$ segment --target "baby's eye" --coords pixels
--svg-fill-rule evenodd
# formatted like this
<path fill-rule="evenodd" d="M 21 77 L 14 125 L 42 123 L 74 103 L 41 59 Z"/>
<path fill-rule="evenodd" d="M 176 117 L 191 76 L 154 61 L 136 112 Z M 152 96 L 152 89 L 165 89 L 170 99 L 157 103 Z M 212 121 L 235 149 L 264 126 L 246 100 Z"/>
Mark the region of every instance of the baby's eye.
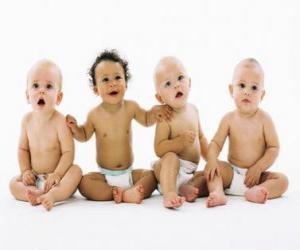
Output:
<path fill-rule="evenodd" d="M 179 81 L 182 81 L 184 78 L 183 74 L 182 76 L 181 74 L 178 78 Z"/>
<path fill-rule="evenodd" d="M 120 76 L 116 76 L 115 79 L 117 80 L 121 80 L 123 78 Z"/>
<path fill-rule="evenodd" d="M 166 87 L 170 87 L 171 86 L 171 82 L 167 81 L 169 82 L 166 82 L 164 86 Z"/>
<path fill-rule="evenodd" d="M 254 85 L 250 88 L 254 91 L 258 90 L 258 87 L 255 85 Z"/>
<path fill-rule="evenodd" d="M 238 84 L 239 87 L 243 89 L 244 87 L 245 89 L 245 84 L 243 83 Z"/>
<path fill-rule="evenodd" d="M 108 82 L 110 80 L 107 78 L 102 79 L 103 82 Z"/>
<path fill-rule="evenodd" d="M 37 89 L 39 87 L 38 83 L 34 83 L 32 86 L 32 88 Z"/>
<path fill-rule="evenodd" d="M 50 84 L 47 84 L 46 87 L 48 89 L 52 89 L 54 87 Z"/>

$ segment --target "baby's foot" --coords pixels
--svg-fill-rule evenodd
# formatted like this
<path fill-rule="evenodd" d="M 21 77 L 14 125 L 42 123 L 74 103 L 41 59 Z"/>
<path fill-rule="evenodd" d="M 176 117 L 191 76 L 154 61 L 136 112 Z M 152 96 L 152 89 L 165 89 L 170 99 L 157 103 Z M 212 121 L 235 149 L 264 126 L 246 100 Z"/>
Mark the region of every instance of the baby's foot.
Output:
<path fill-rule="evenodd" d="M 120 203 L 122 202 L 122 198 L 124 190 L 125 189 L 123 189 L 119 187 L 115 186 L 112 188 L 113 198 L 116 203 Z"/>
<path fill-rule="evenodd" d="M 221 205 L 225 205 L 227 201 L 227 199 L 224 193 L 222 192 L 214 191 L 210 193 L 206 203 L 207 207 L 213 207 Z"/>
<path fill-rule="evenodd" d="M 55 201 L 53 197 L 52 196 L 48 194 L 44 194 L 37 198 L 37 201 L 41 203 L 45 208 L 48 211 L 50 211 L 54 205 Z"/>
<path fill-rule="evenodd" d="M 123 192 L 123 201 L 129 203 L 133 203 L 140 204 L 142 201 L 144 197 L 144 189 L 142 185 L 137 185 L 128 189 Z"/>
<path fill-rule="evenodd" d="M 180 186 L 179 190 L 179 194 L 184 197 L 185 197 L 185 200 L 189 202 L 194 202 L 197 198 L 199 193 L 199 189 L 191 185 L 187 184 L 184 184 Z"/>
<path fill-rule="evenodd" d="M 245 192 L 245 196 L 246 200 L 257 203 L 265 203 L 268 198 L 268 192 L 266 188 L 262 186 L 254 186 Z"/>
<path fill-rule="evenodd" d="M 178 196 L 177 193 L 173 192 L 169 192 L 169 193 L 164 194 L 163 201 L 164 199 L 163 203 L 166 208 L 177 208 L 181 206 L 184 202 L 185 201 L 185 197 Z"/>
<path fill-rule="evenodd" d="M 25 194 L 28 201 L 32 206 L 35 206 L 40 204 L 40 202 L 36 201 L 38 200 L 36 199 L 44 193 L 41 191 L 34 191 L 29 189 L 27 190 L 26 190 Z"/>

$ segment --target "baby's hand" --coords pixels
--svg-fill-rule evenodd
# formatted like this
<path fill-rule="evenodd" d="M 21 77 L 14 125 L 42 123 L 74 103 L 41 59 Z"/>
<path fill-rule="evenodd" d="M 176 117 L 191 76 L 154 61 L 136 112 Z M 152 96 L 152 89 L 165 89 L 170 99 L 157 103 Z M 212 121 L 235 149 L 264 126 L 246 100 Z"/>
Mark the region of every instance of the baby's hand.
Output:
<path fill-rule="evenodd" d="M 23 172 L 22 177 L 22 181 L 25 186 L 35 185 L 36 179 L 36 178 L 32 171 L 31 170 L 27 170 Z"/>
<path fill-rule="evenodd" d="M 193 144 L 195 140 L 196 136 L 196 133 L 193 131 L 190 130 L 186 131 L 182 134 L 180 136 L 182 140 L 182 141 L 184 148 L 185 146 L 189 146 Z"/>
<path fill-rule="evenodd" d="M 170 121 L 172 117 L 172 112 L 173 112 L 172 108 L 167 105 L 155 105 L 151 110 L 151 111 L 157 122 L 162 122 L 163 120 L 168 121 Z"/>
<path fill-rule="evenodd" d="M 259 184 L 261 173 L 262 175 L 262 171 L 261 168 L 257 165 L 252 165 L 247 171 L 245 178 L 244 184 L 249 188 L 253 187 L 254 186 Z"/>
<path fill-rule="evenodd" d="M 73 129 L 77 128 L 78 124 L 77 126 L 77 121 L 73 116 L 69 115 L 67 115 L 66 118 L 66 122 L 68 127 L 73 131 Z"/>
<path fill-rule="evenodd" d="M 61 179 L 61 177 L 56 173 L 51 173 L 50 175 L 49 173 L 47 180 L 45 182 L 44 188 L 44 192 L 47 193 L 53 186 L 58 185 Z"/>
<path fill-rule="evenodd" d="M 208 161 L 205 167 L 204 172 L 205 177 L 207 180 L 208 181 L 212 181 L 215 175 L 217 176 L 221 176 L 219 174 L 219 169 L 218 162 L 216 162 Z"/>

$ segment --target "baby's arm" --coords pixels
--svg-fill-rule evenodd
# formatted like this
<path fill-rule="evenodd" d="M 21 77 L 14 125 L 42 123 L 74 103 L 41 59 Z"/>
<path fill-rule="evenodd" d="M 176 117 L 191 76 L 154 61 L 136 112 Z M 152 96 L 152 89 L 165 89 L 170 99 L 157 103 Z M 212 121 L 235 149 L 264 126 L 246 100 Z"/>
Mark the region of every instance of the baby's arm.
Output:
<path fill-rule="evenodd" d="M 177 154 L 180 154 L 185 147 L 190 145 L 194 143 L 195 138 L 195 134 L 191 131 L 187 131 L 184 133 L 172 139 L 169 139 L 170 134 L 171 130 L 169 124 L 163 121 L 164 122 L 157 123 L 155 137 L 155 151 L 157 156 L 160 157 L 169 152 L 173 152 Z"/>
<path fill-rule="evenodd" d="M 61 149 L 61 156 L 57 166 L 54 172 L 50 174 L 49 175 L 46 181 L 44 191 L 47 192 L 50 190 L 53 185 L 57 185 L 71 166 L 73 164 L 74 156 L 74 143 L 71 132 L 63 121 L 60 121 L 57 128 L 58 132 L 58 138 Z"/>
<path fill-rule="evenodd" d="M 134 119 L 141 124 L 146 127 L 151 126 L 157 122 L 161 122 L 163 120 L 170 120 L 172 112 L 172 110 L 169 106 L 165 105 L 158 105 L 154 106 L 148 111 L 145 110 L 140 107 L 136 102 L 132 101 L 128 101 L 131 110 L 133 110 L 134 115 Z"/>
<path fill-rule="evenodd" d="M 92 117 L 93 111 L 91 111 L 88 115 L 87 120 L 84 125 L 78 126 L 75 118 L 70 115 L 67 115 L 66 117 L 67 125 L 70 129 L 74 138 L 79 141 L 82 142 L 84 142 L 90 139 L 94 131 L 94 127 L 92 121 Z"/>
<path fill-rule="evenodd" d="M 217 159 L 222 149 L 229 131 L 229 118 L 227 114 L 222 120 L 216 133 L 214 137 L 208 147 L 207 158 L 207 164 L 205 167 L 205 172 L 206 178 L 211 181 L 216 173 L 218 176 L 218 161 Z"/>
<path fill-rule="evenodd" d="M 263 131 L 265 140 L 266 148 L 264 155 L 252 166 L 249 168 L 246 174 L 245 181 L 245 185 L 250 188 L 251 187 L 255 185 L 259 184 L 261 173 L 267 170 L 275 161 L 279 153 L 279 140 L 272 120 L 269 115 L 268 116 L 265 112 L 264 116 L 263 127 Z"/>
<path fill-rule="evenodd" d="M 35 180 L 36 180 L 34 175 L 32 172 L 30 157 L 29 144 L 26 129 L 26 123 L 27 117 L 24 117 L 22 122 L 20 140 L 19 139 L 18 154 L 18 159 L 22 177 L 22 181 L 24 185 L 35 185 Z"/>

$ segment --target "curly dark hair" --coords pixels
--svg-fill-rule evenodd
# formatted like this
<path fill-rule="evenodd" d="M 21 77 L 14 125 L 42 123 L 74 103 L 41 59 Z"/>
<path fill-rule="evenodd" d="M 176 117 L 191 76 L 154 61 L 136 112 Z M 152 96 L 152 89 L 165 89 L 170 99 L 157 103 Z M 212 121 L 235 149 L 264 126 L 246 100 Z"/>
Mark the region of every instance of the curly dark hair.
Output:
<path fill-rule="evenodd" d="M 119 63 L 122 67 L 124 71 L 125 80 L 127 84 L 127 82 L 131 77 L 128 66 L 128 62 L 124 59 L 120 57 L 117 50 L 113 49 L 111 50 L 105 50 L 97 56 L 94 62 L 88 72 L 89 78 L 90 83 L 92 88 L 96 86 L 96 81 L 95 70 L 98 64 L 102 62 L 103 61 L 110 61 Z"/>

